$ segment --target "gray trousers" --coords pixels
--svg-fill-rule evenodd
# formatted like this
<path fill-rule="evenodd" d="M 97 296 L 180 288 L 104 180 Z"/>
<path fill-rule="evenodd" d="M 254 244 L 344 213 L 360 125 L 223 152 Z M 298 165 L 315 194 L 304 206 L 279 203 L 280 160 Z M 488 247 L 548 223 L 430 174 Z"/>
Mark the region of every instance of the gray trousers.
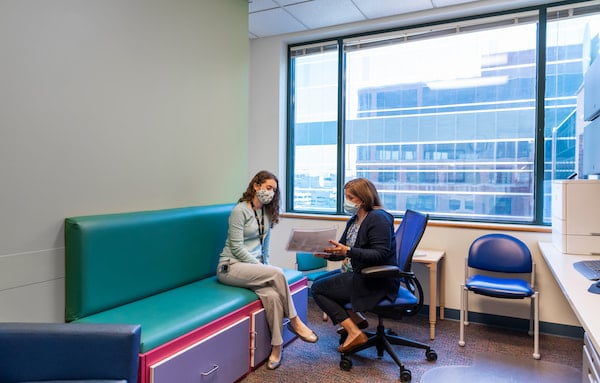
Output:
<path fill-rule="evenodd" d="M 228 271 L 223 272 L 221 267 L 218 267 L 217 277 L 221 283 L 238 287 L 248 288 L 254 291 L 259 297 L 265 310 L 267 320 L 271 333 L 271 345 L 280 345 L 284 342 L 282 335 L 284 318 L 293 318 L 297 316 L 296 310 L 291 295 L 287 280 L 282 270 L 277 266 L 239 262 L 229 264 Z"/>

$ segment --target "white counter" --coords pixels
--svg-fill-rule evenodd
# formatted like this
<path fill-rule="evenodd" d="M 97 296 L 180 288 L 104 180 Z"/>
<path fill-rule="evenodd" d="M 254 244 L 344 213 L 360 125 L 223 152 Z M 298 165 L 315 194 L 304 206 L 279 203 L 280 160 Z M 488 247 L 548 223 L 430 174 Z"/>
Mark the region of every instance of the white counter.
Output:
<path fill-rule="evenodd" d="M 548 265 L 552 273 L 578 319 L 590 339 L 595 350 L 600 350 L 600 294 L 591 293 L 586 290 L 595 282 L 589 280 L 580 273 L 573 267 L 573 263 L 578 261 L 585 260 L 600 259 L 600 257 L 596 256 L 573 255 L 562 253 L 551 243 L 546 243 L 540 242 L 539 246 L 541 253 Z"/>

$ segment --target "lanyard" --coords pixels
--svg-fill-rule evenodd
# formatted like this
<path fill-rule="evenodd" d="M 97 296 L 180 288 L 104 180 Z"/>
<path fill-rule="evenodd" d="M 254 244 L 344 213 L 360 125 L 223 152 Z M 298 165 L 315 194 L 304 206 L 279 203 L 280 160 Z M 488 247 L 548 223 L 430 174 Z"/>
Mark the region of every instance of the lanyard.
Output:
<path fill-rule="evenodd" d="M 261 219 L 260 221 L 257 212 L 254 208 L 254 204 L 251 200 L 251 206 L 255 216 L 258 226 L 259 238 L 262 249 L 264 235 L 265 231 L 264 224 L 264 214 L 265 216 L 264 206 L 261 207 Z"/>

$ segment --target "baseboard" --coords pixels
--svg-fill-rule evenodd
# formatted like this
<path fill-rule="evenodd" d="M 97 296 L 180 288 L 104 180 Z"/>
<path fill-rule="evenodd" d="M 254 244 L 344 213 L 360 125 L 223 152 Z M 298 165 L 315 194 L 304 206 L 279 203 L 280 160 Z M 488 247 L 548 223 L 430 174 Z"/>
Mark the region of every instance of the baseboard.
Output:
<path fill-rule="evenodd" d="M 529 331 L 529 320 L 527 319 L 510 317 L 483 313 L 469 312 L 469 322 L 515 330 Z M 577 339 L 583 339 L 584 329 L 579 326 L 574 326 L 540 321 L 539 326 L 540 333 L 551 335 L 567 337 Z M 444 315 L 445 319 L 460 320 L 460 310 L 445 308 Z M 421 311 L 421 315 L 427 315 L 429 309 L 429 305 L 424 305 Z M 439 314 L 439 307 L 438 310 L 438 316 Z"/>

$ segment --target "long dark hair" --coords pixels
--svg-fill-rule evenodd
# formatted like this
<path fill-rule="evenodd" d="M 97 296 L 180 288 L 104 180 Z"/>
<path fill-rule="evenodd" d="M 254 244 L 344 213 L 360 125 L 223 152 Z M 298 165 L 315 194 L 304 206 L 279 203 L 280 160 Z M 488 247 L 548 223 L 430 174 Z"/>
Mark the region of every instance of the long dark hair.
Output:
<path fill-rule="evenodd" d="M 377 190 L 373 183 L 369 180 L 365 178 L 357 178 L 347 182 L 344 186 L 344 189 L 348 191 L 363 201 L 363 207 L 366 212 L 370 211 L 377 208 L 382 208 L 382 204 Z"/>
<path fill-rule="evenodd" d="M 264 205 L 267 214 L 270 218 L 271 226 L 279 222 L 280 200 L 280 191 L 278 178 L 272 173 L 263 169 L 255 175 L 249 183 L 247 188 L 238 202 L 251 202 L 256 194 L 254 187 L 254 185 L 262 185 L 266 181 L 271 179 L 275 181 L 277 185 L 273 199 L 269 204 Z"/>

